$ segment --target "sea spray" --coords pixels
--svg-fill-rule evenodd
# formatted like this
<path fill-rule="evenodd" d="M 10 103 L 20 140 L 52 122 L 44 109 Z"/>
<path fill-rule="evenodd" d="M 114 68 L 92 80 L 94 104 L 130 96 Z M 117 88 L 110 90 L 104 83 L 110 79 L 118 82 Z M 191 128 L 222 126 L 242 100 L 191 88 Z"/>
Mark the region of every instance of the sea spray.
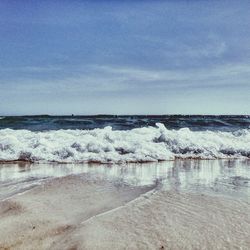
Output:
<path fill-rule="evenodd" d="M 109 126 L 103 129 L 83 130 L 63 130 L 36 132 L 25 130 L 20 130 L 4 129 L 0 130 L 0 161 L 22 160 L 36 162 L 98 162 L 105 163 L 140 162 L 170 160 L 177 158 L 194 158 L 207 159 L 230 158 L 250 158 L 250 129 L 244 129 L 232 132 L 212 131 L 192 131 L 188 128 L 182 128 L 178 130 L 168 129 L 161 123 L 157 123 L 155 127 L 145 127 L 128 130 L 114 130 Z"/>

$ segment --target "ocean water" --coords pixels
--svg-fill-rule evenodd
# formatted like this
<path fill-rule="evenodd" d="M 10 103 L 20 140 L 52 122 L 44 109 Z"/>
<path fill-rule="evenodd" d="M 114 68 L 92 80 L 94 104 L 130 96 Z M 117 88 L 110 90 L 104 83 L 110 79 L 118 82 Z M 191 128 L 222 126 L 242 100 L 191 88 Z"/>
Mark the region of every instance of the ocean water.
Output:
<path fill-rule="evenodd" d="M 41 116 L 0 117 L 0 161 L 4 162 L 8 161 L 55 162 L 77 163 L 86 162 L 114 163 L 133 162 L 153 162 L 178 159 L 185 159 L 189 158 L 200 159 L 213 159 L 250 158 L 250 116 L 185 116 L 177 115 L 155 116 L 110 116 L 106 115 L 92 116 L 49 116 L 45 115 Z"/>
<path fill-rule="evenodd" d="M 42 115 L 40 116 L 7 116 L 9 117 L 0 116 L 0 129 L 10 128 L 11 129 L 25 129 L 33 131 L 43 131 L 63 129 L 87 129 L 104 128 L 108 126 L 111 126 L 113 130 L 128 130 L 150 126 L 156 127 L 156 123 L 163 123 L 167 129 L 173 129 L 188 128 L 194 131 L 202 131 L 206 130 L 221 131 L 233 131 L 241 129 L 248 129 L 250 126 L 250 116 L 212 116 L 190 115 L 156 115 L 146 116 L 140 115 L 120 116 L 108 115 L 86 116 L 54 116 Z"/>

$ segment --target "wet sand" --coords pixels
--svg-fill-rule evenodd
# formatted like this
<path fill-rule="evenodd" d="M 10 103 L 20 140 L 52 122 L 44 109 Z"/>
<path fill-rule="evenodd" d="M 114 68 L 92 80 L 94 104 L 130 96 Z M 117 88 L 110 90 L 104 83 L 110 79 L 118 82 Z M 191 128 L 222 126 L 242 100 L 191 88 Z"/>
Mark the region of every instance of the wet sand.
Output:
<path fill-rule="evenodd" d="M 85 166 L 13 165 L 0 166 L 0 223 L 0 249 L 250 249 L 250 233 L 249 162 L 227 161 L 176 161 L 176 162 L 145 164 L 130 164 L 126 166 Z M 73 170 L 75 175 L 69 175 Z M 12 172 L 12 178 L 9 177 Z"/>

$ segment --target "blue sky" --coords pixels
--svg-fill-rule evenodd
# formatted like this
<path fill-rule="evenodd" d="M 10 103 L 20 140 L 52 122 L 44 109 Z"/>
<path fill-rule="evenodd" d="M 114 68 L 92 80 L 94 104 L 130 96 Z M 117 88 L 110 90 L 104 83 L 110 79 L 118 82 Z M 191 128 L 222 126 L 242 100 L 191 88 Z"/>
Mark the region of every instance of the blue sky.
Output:
<path fill-rule="evenodd" d="M 250 114 L 250 1 L 156 1 L 131 1 L 104 1 L 27 1 L 9 1 L 1 0 L 0 5 L 0 114 L 98 114 L 102 113 L 119 114 Z"/>

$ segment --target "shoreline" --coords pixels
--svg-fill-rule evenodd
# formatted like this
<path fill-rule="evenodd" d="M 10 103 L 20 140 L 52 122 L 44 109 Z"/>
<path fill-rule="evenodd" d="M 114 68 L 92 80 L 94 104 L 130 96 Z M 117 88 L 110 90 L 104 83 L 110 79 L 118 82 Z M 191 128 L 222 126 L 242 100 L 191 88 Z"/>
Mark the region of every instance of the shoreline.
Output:
<path fill-rule="evenodd" d="M 250 210 L 249 191 L 250 187 L 249 164 L 244 165 L 238 161 L 186 161 L 181 161 L 145 164 L 129 164 L 123 167 L 118 165 L 114 166 L 94 165 L 90 166 L 57 164 L 53 165 L 25 164 L 19 168 L 17 164 L 9 164 L 0 167 L 0 182 L 8 187 L 0 187 L 2 192 L 9 192 L 9 188 L 23 187 L 23 183 L 33 184 L 38 180 L 42 181 L 21 194 L 12 196 L 5 200 L 0 201 L 0 249 L 92 249 L 219 249 L 223 248 L 232 249 L 248 249 L 250 242 L 248 235 L 250 228 Z M 13 180 L 7 179 L 12 175 L 17 178 L 13 185 Z"/>
<path fill-rule="evenodd" d="M 86 220 L 92 217 L 124 205 L 125 204 L 143 194 L 155 188 L 155 186 L 136 187 L 132 187 L 125 185 L 121 186 L 117 186 L 113 183 L 95 178 L 91 179 L 88 175 L 80 175 L 76 176 L 68 176 L 47 181 L 36 187 L 20 195 L 15 196 L 0 202 L 0 217 L 1 221 L 0 236 L 0 249 L 35 249 L 38 245 L 40 250 L 48 247 L 52 247 L 54 241 L 62 238 L 67 233 L 73 229 L 77 228 L 79 221 Z"/>
<path fill-rule="evenodd" d="M 154 161 L 147 160 L 137 161 L 127 161 L 115 162 L 109 161 L 111 162 L 93 161 L 75 161 L 70 162 L 58 161 L 42 161 L 20 160 L 0 160 L 0 166 L 4 164 L 42 164 L 40 165 L 47 164 L 85 164 L 92 165 L 90 164 L 97 165 L 95 164 L 104 165 L 114 165 L 135 164 L 142 164 L 159 163 L 164 162 L 185 161 L 189 160 L 194 161 L 219 161 L 217 160 L 235 161 L 239 160 L 240 161 L 250 161 L 250 157 L 228 157 L 212 158 L 192 157 L 176 157 L 173 159 L 164 160 L 158 159 Z"/>

